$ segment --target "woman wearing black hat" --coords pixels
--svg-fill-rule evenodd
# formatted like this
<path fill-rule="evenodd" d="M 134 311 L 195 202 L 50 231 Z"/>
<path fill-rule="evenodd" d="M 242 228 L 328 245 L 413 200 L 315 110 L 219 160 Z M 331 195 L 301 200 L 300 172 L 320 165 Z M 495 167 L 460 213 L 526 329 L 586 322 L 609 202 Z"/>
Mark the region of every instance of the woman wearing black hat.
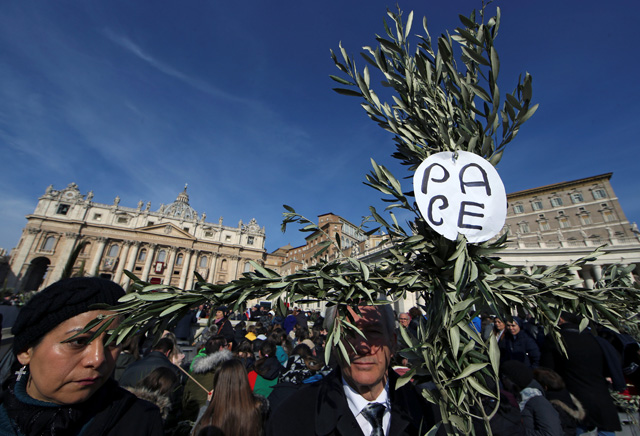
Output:
<path fill-rule="evenodd" d="M 162 422 L 159 411 L 155 406 L 137 398 L 120 387 L 111 377 L 120 350 L 113 342 L 106 346 L 107 332 L 103 332 L 94 341 L 89 340 L 104 322 L 112 322 L 113 329 L 118 318 L 109 317 L 88 332 L 75 336 L 91 321 L 100 316 L 113 315 L 113 312 L 93 307 L 97 304 L 115 305 L 124 292 L 121 287 L 110 281 L 97 278 L 73 278 L 59 281 L 35 295 L 21 310 L 12 331 L 14 337 L 13 350 L 22 367 L 15 375 L 0 400 L 0 435 L 112 435 L 129 434 L 162 435 Z"/>

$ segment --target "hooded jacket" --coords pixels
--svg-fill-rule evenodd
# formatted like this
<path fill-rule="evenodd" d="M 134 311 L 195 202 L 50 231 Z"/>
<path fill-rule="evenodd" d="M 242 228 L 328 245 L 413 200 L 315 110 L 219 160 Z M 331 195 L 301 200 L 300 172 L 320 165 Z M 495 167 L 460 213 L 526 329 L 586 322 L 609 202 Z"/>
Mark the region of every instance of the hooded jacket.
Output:
<path fill-rule="evenodd" d="M 525 427 L 525 434 L 528 436 L 563 436 L 563 431 L 559 415 L 551 403 L 546 399 L 543 388 L 536 380 L 532 380 L 527 387 L 520 392 L 519 405 L 521 410 L 523 423 Z"/>
<path fill-rule="evenodd" d="M 586 413 L 582 405 L 575 396 L 571 395 L 566 389 L 558 391 L 547 390 L 546 393 L 547 398 L 555 408 L 559 415 L 563 431 L 565 436 L 575 436 L 578 423 L 586 417 Z"/>
<path fill-rule="evenodd" d="M 171 409 L 171 402 L 168 396 L 160 394 L 159 392 L 151 390 L 147 388 L 141 387 L 129 387 L 125 389 L 135 395 L 138 399 L 144 400 L 153 404 L 159 408 L 163 420 L 166 420 L 168 416 Z"/>
<path fill-rule="evenodd" d="M 274 386 L 278 381 L 278 376 L 284 371 L 284 367 L 280 363 L 275 357 L 271 356 L 258 361 L 254 366 L 255 369 L 248 374 L 249 380 L 252 388 L 255 394 L 265 396 L 263 397 L 268 398 L 272 391 Z"/>
<path fill-rule="evenodd" d="M 528 366 L 532 368 L 538 367 L 540 363 L 541 353 L 536 341 L 527 333 L 523 329 L 514 336 L 507 332 L 503 334 L 503 340 L 499 340 L 499 344 L 501 355 L 501 361 L 503 362 L 511 360 L 516 360 L 524 363 Z M 518 323 L 520 326 L 521 322 Z"/>
<path fill-rule="evenodd" d="M 213 382 L 215 373 L 220 364 L 233 358 L 233 354 L 228 349 L 224 348 L 216 352 L 208 355 L 196 356 L 191 366 L 191 377 L 188 378 L 185 386 L 182 403 L 183 411 L 183 419 L 188 420 L 195 421 L 198 415 L 199 409 L 207 403 L 207 394 L 195 381 L 202 385 L 209 391 L 213 389 Z"/>

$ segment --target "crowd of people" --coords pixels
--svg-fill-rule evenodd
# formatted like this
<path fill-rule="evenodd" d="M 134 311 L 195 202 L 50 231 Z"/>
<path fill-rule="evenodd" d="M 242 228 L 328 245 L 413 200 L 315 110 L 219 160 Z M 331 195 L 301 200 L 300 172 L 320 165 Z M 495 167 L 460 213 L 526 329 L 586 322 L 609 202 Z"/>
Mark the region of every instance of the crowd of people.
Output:
<path fill-rule="evenodd" d="M 109 332 L 120 319 L 103 307 L 116 304 L 125 291 L 111 281 L 95 278 L 75 278 L 59 281 L 34 296 L 21 310 L 12 330 L 16 368 L 4 382 L 0 402 L 0 435 L 118 435 L 123 434 L 168 435 L 377 435 L 423 435 L 441 422 L 439 409 L 426 401 L 418 388 L 411 383 L 398 385 L 399 376 L 419 363 L 410 351 L 418 342 L 424 320 L 419 308 L 395 315 L 390 305 L 349 307 L 350 319 L 363 334 L 348 334 L 341 345 L 345 353 L 334 353 L 325 361 L 326 334 L 337 315 L 335 305 L 323 314 L 292 308 L 282 317 L 259 305 L 235 316 L 225 307 L 201 306 L 187 314 L 159 339 L 143 334 L 132 335 L 121 344 L 106 343 Z M 597 427 L 598 434 L 611 435 L 620 428 L 618 412 L 608 391 L 625 389 L 626 381 L 640 376 L 637 343 L 621 335 L 580 331 L 578 318 L 565 312 L 558 321 L 566 353 L 529 318 L 482 315 L 473 324 L 485 341 L 497 340 L 501 354 L 499 387 L 500 405 L 490 424 L 494 435 L 577 435 Z M 478 419 L 475 434 L 484 434 L 483 423 Z M 85 332 L 84 327 L 96 317 L 99 321 Z M 487 407 L 495 406 L 494 399 L 485 397 Z M 193 357 L 184 350 L 195 347 Z M 440 425 L 438 435 L 447 431 Z"/>

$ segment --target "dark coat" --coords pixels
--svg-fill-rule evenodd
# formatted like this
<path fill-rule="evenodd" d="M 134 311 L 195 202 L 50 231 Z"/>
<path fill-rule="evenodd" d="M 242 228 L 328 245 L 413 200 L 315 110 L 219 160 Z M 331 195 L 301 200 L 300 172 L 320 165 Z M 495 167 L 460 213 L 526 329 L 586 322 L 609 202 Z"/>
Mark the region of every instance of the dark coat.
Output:
<path fill-rule="evenodd" d="M 181 373 L 177 367 L 160 351 L 151 351 L 149 355 L 137 361 L 130 364 L 124 371 L 119 380 L 120 386 L 134 386 L 141 380 L 151 373 L 155 369 L 159 367 L 166 367 L 172 370 L 177 374 L 179 379 L 181 379 Z"/>
<path fill-rule="evenodd" d="M 297 323 L 297 319 L 294 315 L 290 314 L 284 319 L 283 326 L 283 327 L 288 335 L 289 334 Z"/>
<path fill-rule="evenodd" d="M 541 353 L 535 340 L 525 332 L 521 330 L 518 334 L 514 336 L 507 332 L 503 334 L 504 339 L 499 341 L 499 345 L 501 354 L 501 362 L 505 362 L 511 360 L 516 360 L 524 363 L 530 367 L 534 368 L 539 366 Z"/>
<path fill-rule="evenodd" d="M 84 427 L 81 433 L 82 436 L 109 436 L 132 435 L 163 436 L 162 420 L 159 409 L 151 403 L 139 399 L 134 395 L 119 387 L 115 381 L 109 380 L 101 389 L 94 394 L 93 398 L 100 402 L 99 411 Z M 20 433 L 15 432 L 13 426 L 0 398 L 0 436 L 20 436 Z"/>
<path fill-rule="evenodd" d="M 135 357 L 129 352 L 121 352 L 116 361 L 116 366 L 114 371 L 113 378 L 117 381 L 119 381 L 123 374 L 125 370 L 128 366 L 136 361 Z"/>
<path fill-rule="evenodd" d="M 271 415 L 267 423 L 267 436 L 316 436 L 363 436 L 360 428 L 349 408 L 342 384 L 341 373 L 339 367 L 321 381 L 304 387 L 286 399 Z M 435 411 L 430 407 L 411 383 L 406 384 L 398 389 L 394 388 L 399 377 L 389 368 L 389 392 L 391 407 L 390 435 L 399 436 L 403 435 L 422 436 L 440 420 L 435 417 Z"/>
<path fill-rule="evenodd" d="M 218 323 L 214 323 L 218 328 L 217 335 L 221 335 L 226 339 L 228 343 L 234 343 L 235 335 L 235 331 L 232 325 L 230 320 L 228 318 L 224 318 L 223 320 Z"/>
<path fill-rule="evenodd" d="M 308 321 L 306 316 L 304 312 L 300 311 L 295 317 L 298 325 L 305 329 L 308 329 Z"/>
<path fill-rule="evenodd" d="M 585 417 L 585 412 L 581 404 L 576 397 L 572 395 L 565 389 L 557 391 L 547 390 L 546 393 L 547 398 L 558 412 L 563 430 L 565 436 L 575 436 L 577 428 L 578 422 L 582 421 Z"/>
<path fill-rule="evenodd" d="M 563 436 L 563 431 L 559 415 L 552 404 L 545 398 L 543 389 L 536 380 L 532 380 L 528 387 L 520 393 L 522 394 L 527 389 L 535 389 L 539 391 L 541 395 L 532 397 L 527 401 L 521 412 L 526 436 Z"/>
<path fill-rule="evenodd" d="M 189 343 L 193 342 L 193 332 L 192 325 L 197 324 L 196 310 L 191 310 L 178 321 L 174 331 L 173 331 L 177 339 L 183 340 L 189 342 Z"/>
<path fill-rule="evenodd" d="M 595 337 L 588 331 L 579 332 L 578 325 L 566 323 L 560 326 L 560 331 L 565 343 L 568 358 L 554 346 L 551 338 L 547 338 L 542 355 L 541 365 L 553 369 L 558 372 L 565 382 L 568 391 L 578 399 L 586 411 L 587 416 L 581 425 L 588 428 L 595 425 L 599 430 L 608 431 L 620 431 L 621 427 L 618 416 L 617 410 L 610 395 L 605 376 L 607 367 L 603 352 Z"/>

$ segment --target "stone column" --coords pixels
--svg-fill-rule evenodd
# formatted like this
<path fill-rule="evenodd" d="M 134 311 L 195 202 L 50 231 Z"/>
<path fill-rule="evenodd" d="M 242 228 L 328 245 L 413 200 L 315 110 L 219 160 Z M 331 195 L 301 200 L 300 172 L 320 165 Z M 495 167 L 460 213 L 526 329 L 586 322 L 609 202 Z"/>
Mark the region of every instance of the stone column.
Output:
<path fill-rule="evenodd" d="M 235 261 L 235 265 L 233 268 L 234 272 L 229 279 L 229 282 L 238 278 L 238 268 L 240 261 L 240 257 L 238 256 L 234 256 L 231 258 Z"/>
<path fill-rule="evenodd" d="M 189 264 L 189 268 L 187 272 L 187 278 L 185 290 L 189 290 L 193 288 L 193 284 L 195 276 L 194 272 L 196 268 L 200 252 L 199 250 L 195 250 Z"/>
<path fill-rule="evenodd" d="M 209 268 L 209 273 L 207 279 L 208 283 L 214 283 L 215 276 L 215 272 L 217 261 L 218 256 L 219 258 L 219 253 L 211 253 L 211 260 Z"/>
<path fill-rule="evenodd" d="M 25 266 L 25 262 L 29 253 L 34 251 L 33 247 L 36 237 L 41 230 L 36 228 L 28 227 L 26 229 L 26 236 L 18 252 L 11 261 L 11 272 L 14 274 L 9 274 L 9 279 L 7 285 L 10 288 L 18 289 L 19 282 L 23 274 L 26 270 Z"/>
<path fill-rule="evenodd" d="M 573 274 L 576 279 L 582 280 L 581 276 L 580 275 L 576 269 L 575 271 L 574 269 Z"/>
<path fill-rule="evenodd" d="M 588 289 L 593 289 L 594 287 L 594 281 L 591 273 L 590 268 L 588 265 L 584 265 L 586 266 L 583 266 L 581 271 L 582 271 L 584 279 L 585 287 Z"/>
<path fill-rule="evenodd" d="M 73 250 L 80 235 L 76 233 L 72 232 L 65 232 L 65 243 L 63 247 L 61 252 L 57 255 L 57 262 L 54 269 L 52 274 L 48 276 L 45 280 L 47 283 L 47 285 L 55 282 L 61 279 L 64 269 L 66 265 L 69 260 Z"/>
<path fill-rule="evenodd" d="M 123 273 L 124 268 L 128 258 L 128 253 L 131 246 L 131 241 L 124 241 L 122 245 L 122 250 L 120 254 L 116 271 L 113 282 L 120 283 Z"/>
<path fill-rule="evenodd" d="M 98 275 L 100 262 L 103 255 L 107 240 L 107 238 L 103 237 L 98 237 L 94 239 L 98 242 L 96 249 L 93 260 L 92 259 L 91 265 L 88 271 L 89 275 Z"/>
<path fill-rule="evenodd" d="M 131 249 L 126 262 L 126 270 L 131 271 L 129 272 L 134 272 L 135 264 L 141 244 L 139 241 L 134 241 L 132 244 L 133 249 Z M 121 286 L 126 289 L 128 287 L 130 280 L 128 276 L 125 276 L 124 280 L 122 281 Z"/>
<path fill-rule="evenodd" d="M 169 258 L 166 264 L 166 267 L 164 279 L 164 284 L 169 285 L 171 285 L 171 281 L 174 269 L 174 266 L 177 250 L 175 247 L 171 247 L 170 249 L 169 247 Z"/>
<path fill-rule="evenodd" d="M 593 271 L 593 276 L 595 280 L 596 281 L 600 281 L 602 277 L 602 266 L 600 265 L 592 265 Z"/>
<path fill-rule="evenodd" d="M 185 252 L 185 256 L 183 260 L 183 264 L 179 284 L 179 288 L 186 289 L 185 284 L 186 286 L 187 279 L 189 272 L 191 259 L 193 251 L 192 249 L 186 249 Z"/>
<path fill-rule="evenodd" d="M 143 268 L 141 279 L 143 281 L 147 281 L 148 279 L 153 260 L 155 255 L 155 251 L 157 247 L 157 244 L 151 243 L 149 244 L 148 245 L 148 249 L 147 256 L 144 267 Z"/>

